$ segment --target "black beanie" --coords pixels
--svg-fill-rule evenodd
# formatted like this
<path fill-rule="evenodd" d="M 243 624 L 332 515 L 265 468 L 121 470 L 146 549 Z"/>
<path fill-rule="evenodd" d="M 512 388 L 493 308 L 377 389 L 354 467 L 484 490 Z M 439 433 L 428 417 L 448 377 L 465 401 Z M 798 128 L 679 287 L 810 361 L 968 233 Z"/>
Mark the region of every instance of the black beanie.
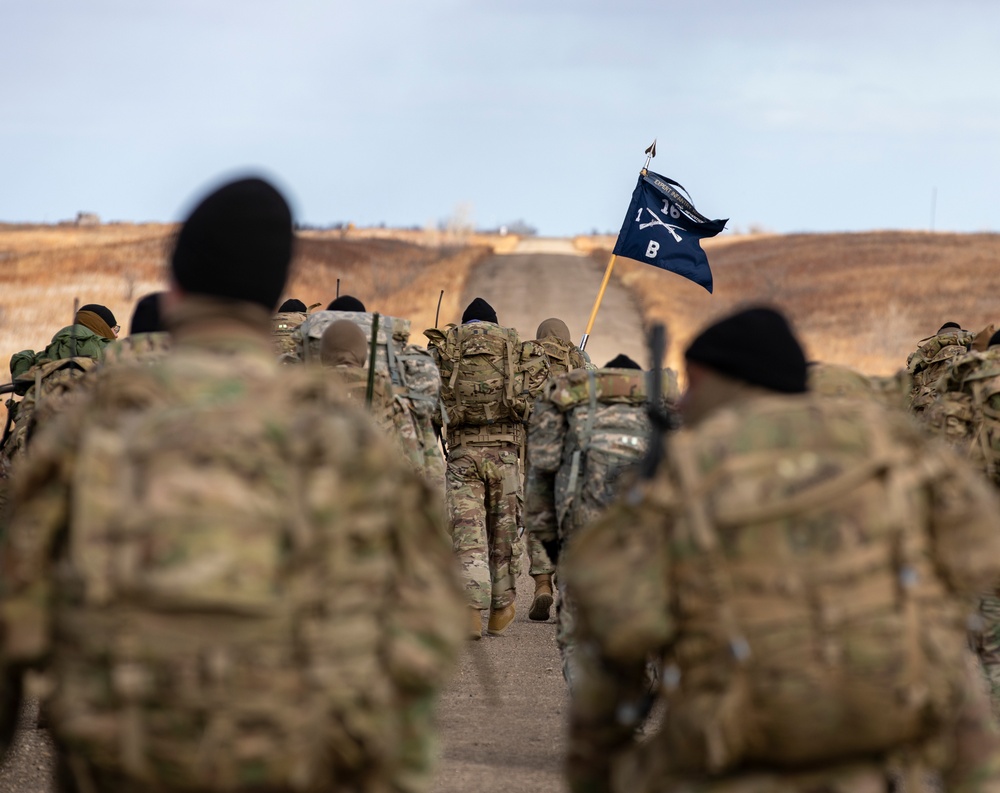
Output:
<path fill-rule="evenodd" d="M 342 295 L 330 302 L 326 310 L 334 311 L 357 312 L 365 312 L 366 309 L 362 301 L 350 295 Z"/>
<path fill-rule="evenodd" d="M 989 348 L 995 345 L 1000 345 L 1000 331 L 996 331 L 990 338 L 988 344 Z"/>
<path fill-rule="evenodd" d="M 616 357 L 606 363 L 604 368 L 630 369 L 641 370 L 641 366 L 627 355 L 619 354 Z"/>
<path fill-rule="evenodd" d="M 951 328 L 960 329 L 962 328 L 958 323 L 952 322 L 945 322 L 939 329 L 937 333 L 939 334 Z"/>
<path fill-rule="evenodd" d="M 139 300 L 132 314 L 129 335 L 157 332 L 165 330 L 162 323 L 160 309 L 160 298 L 163 293 L 154 293 L 145 296 Z"/>
<path fill-rule="evenodd" d="M 757 307 L 739 312 L 712 325 L 695 338 L 685 353 L 686 359 L 703 365 L 725 375 L 778 392 L 801 393 L 807 391 L 807 368 L 804 353 L 784 316 L 771 308 Z"/>
<path fill-rule="evenodd" d="M 78 311 L 88 311 L 98 315 L 107 324 L 109 329 L 113 329 L 118 324 L 113 312 L 105 306 L 98 304 L 87 304 L 80 307 Z"/>
<path fill-rule="evenodd" d="M 303 302 L 297 299 L 291 298 L 284 301 L 278 310 L 278 313 L 293 312 L 307 312 L 307 307 Z"/>
<path fill-rule="evenodd" d="M 258 304 L 273 312 L 286 283 L 291 258 L 293 237 L 291 213 L 285 199 L 272 185 L 258 178 L 249 178 L 226 184 L 202 200 L 186 220 L 178 237 L 172 258 L 172 273 L 179 287 L 188 293 L 223 297 Z"/>
<path fill-rule="evenodd" d="M 462 317 L 462 324 L 476 320 L 498 324 L 498 319 L 495 311 L 489 303 L 480 297 L 476 297 L 469 305 L 466 309 Z"/>

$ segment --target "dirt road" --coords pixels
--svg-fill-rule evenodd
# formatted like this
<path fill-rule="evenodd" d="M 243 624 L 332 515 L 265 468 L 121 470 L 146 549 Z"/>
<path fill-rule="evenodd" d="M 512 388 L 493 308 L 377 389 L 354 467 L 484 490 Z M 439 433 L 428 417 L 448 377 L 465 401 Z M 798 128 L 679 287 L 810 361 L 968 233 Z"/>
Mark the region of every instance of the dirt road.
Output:
<path fill-rule="evenodd" d="M 574 255 L 572 245 L 564 240 L 530 240 L 511 255 L 495 256 L 480 263 L 470 275 L 461 304 L 463 308 L 476 297 L 481 297 L 494 306 L 501 324 L 515 327 L 523 340 L 533 339 L 538 326 L 545 318 L 556 317 L 567 322 L 576 344 L 580 342 L 601 284 L 604 268 L 589 257 Z M 620 352 L 629 355 L 646 369 L 649 356 L 645 350 L 639 309 L 629 291 L 612 279 L 603 299 L 586 348 L 594 363 L 601 366 Z"/>
<path fill-rule="evenodd" d="M 470 643 L 454 679 L 439 706 L 439 725 L 442 753 L 433 790 L 437 793 L 505 793 L 509 791 L 557 793 L 566 789 L 561 779 L 561 766 L 566 744 L 565 729 L 567 694 L 555 640 L 555 622 L 534 623 L 527 619 L 533 587 L 525 559 L 518 591 L 516 620 L 504 636 Z M 530 250 L 484 260 L 470 276 L 462 306 L 479 295 L 495 307 L 500 323 L 517 328 L 522 339 L 532 339 L 540 321 L 556 316 L 566 321 L 577 343 L 583 332 L 603 276 L 603 268 L 588 258 L 572 255 L 572 247 L 559 241 L 530 241 Z M 621 351 L 647 366 L 638 309 L 628 292 L 612 280 L 604 298 L 587 347 L 595 363 L 602 365 Z"/>

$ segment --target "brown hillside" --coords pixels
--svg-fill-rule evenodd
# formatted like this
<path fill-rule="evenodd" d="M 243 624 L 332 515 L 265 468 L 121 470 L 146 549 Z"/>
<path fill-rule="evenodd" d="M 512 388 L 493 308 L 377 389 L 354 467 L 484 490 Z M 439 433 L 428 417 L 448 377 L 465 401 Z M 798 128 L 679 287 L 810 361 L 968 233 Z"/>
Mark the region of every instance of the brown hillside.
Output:
<path fill-rule="evenodd" d="M 74 301 L 105 304 L 112 310 L 126 334 L 135 303 L 144 295 L 167 287 L 167 263 L 176 227 L 172 225 L 125 225 L 82 227 L 0 225 L 0 383 L 9 381 L 7 363 L 13 353 L 24 348 L 42 349 L 59 329 L 72 322 Z M 369 309 L 411 319 L 415 342 L 423 343 L 422 329 L 432 326 L 441 289 L 446 290 L 441 307 L 441 323 L 453 321 L 460 316 L 459 301 L 470 267 L 491 252 L 487 247 L 429 247 L 391 239 L 345 240 L 337 233 L 304 232 L 298 236 L 292 279 L 286 294 L 324 307 L 335 297 L 337 279 L 341 278 L 341 293 L 356 295 Z M 6 418 L 0 407 L 0 422 Z"/>
<path fill-rule="evenodd" d="M 709 321 L 746 303 L 766 303 L 783 307 L 802 336 L 810 358 L 851 365 L 871 374 L 888 374 L 902 367 L 917 341 L 935 331 L 947 320 L 976 331 L 993 322 L 1000 323 L 1000 234 L 945 234 L 910 232 L 853 233 L 721 238 L 703 243 L 714 273 L 715 293 L 711 295 L 690 281 L 641 263 L 620 259 L 615 264 L 615 274 L 638 294 L 646 320 L 666 321 L 671 339 L 671 363 L 676 367 L 689 340 Z M 593 254 L 606 264 L 608 251 Z"/>

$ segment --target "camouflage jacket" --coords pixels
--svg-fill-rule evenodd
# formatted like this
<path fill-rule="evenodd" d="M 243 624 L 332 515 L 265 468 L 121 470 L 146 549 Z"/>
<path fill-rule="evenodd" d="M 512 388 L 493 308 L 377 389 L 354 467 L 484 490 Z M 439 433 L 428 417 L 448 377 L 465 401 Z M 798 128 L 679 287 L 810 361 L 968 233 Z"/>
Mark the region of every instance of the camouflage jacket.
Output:
<path fill-rule="evenodd" d="M 936 399 L 923 414 L 926 424 L 937 434 L 953 445 L 960 454 L 968 459 L 994 483 L 1000 486 L 1000 347 L 995 346 L 983 352 L 972 352 L 954 359 L 951 366 L 938 382 Z"/>
<path fill-rule="evenodd" d="M 98 361 L 103 360 L 105 350 L 111 341 L 95 333 L 83 325 L 73 325 L 62 329 L 53 336 L 51 342 L 40 352 L 25 350 L 17 353 L 11 358 L 10 367 L 12 378 L 16 379 L 37 364 L 75 357 L 88 357 Z"/>
<path fill-rule="evenodd" d="M 928 439 L 905 415 L 862 400 L 835 400 L 809 395 L 758 397 L 709 416 L 698 426 L 671 435 L 667 457 L 652 480 L 638 482 L 569 544 L 560 571 L 576 605 L 581 674 L 571 702 L 569 768 L 572 791 L 608 790 L 614 765 L 645 767 L 651 776 L 633 790 L 653 789 L 652 776 L 730 768 L 743 757 L 764 757 L 794 748 L 802 754 L 832 752 L 849 762 L 865 730 L 813 731 L 819 725 L 842 724 L 844 703 L 866 704 L 885 709 L 868 726 L 888 725 L 897 688 L 915 680 L 923 688 L 920 708 L 957 708 L 963 692 L 965 625 L 977 592 L 1000 581 L 1000 507 L 992 490 L 946 447 Z M 648 704 L 645 663 L 650 653 L 664 659 L 665 724 L 644 748 L 633 744 L 634 731 Z M 826 697 L 820 684 L 826 675 L 853 684 L 873 675 L 873 688 Z M 796 717 L 758 722 L 753 707 L 778 703 Z M 768 731 L 747 734 L 747 724 L 768 723 Z M 900 579 L 909 587 L 902 606 L 896 595 Z M 918 660 L 913 647 L 938 647 Z M 822 649 L 810 644 L 817 635 L 824 636 Z M 925 724 L 919 710 L 910 712 L 918 724 Z M 744 700 L 740 692 L 755 691 L 756 699 Z M 899 642 L 909 632 L 916 644 Z M 827 667 L 811 656 L 819 651 Z"/>
<path fill-rule="evenodd" d="M 917 349 L 907 357 L 907 369 L 913 378 L 910 401 L 910 407 L 914 412 L 919 413 L 928 408 L 936 396 L 936 384 L 955 358 L 966 354 L 975 340 L 975 334 L 969 331 L 958 329 L 950 329 L 944 333 L 937 334 L 919 342 Z"/>
<path fill-rule="evenodd" d="M 71 752 L 70 765 L 99 789 L 103 774 L 154 787 L 311 789 L 331 784 L 350 789 L 422 790 L 429 781 L 432 700 L 460 649 L 462 598 L 439 499 L 399 456 L 364 412 L 348 403 L 320 367 L 282 368 L 273 359 L 265 311 L 190 297 L 172 319 L 176 348 L 158 364 L 108 367 L 97 374 L 90 399 L 45 427 L 12 482 L 13 520 L 0 545 L 0 662 L 4 686 L 17 685 L 24 665 L 36 666 L 53 685 L 50 729 Z M 16 717 L 16 691 L 3 690 L 0 735 L 9 737 Z"/>
<path fill-rule="evenodd" d="M 635 466 L 646 452 L 651 429 L 647 413 L 648 373 L 631 369 L 577 369 L 552 377 L 535 405 L 528 432 L 528 480 L 526 490 L 525 527 L 544 542 L 567 539 L 580 527 L 595 518 L 614 497 L 622 474 Z M 664 370 L 662 389 L 667 409 L 677 400 L 676 375 L 670 370 Z"/>

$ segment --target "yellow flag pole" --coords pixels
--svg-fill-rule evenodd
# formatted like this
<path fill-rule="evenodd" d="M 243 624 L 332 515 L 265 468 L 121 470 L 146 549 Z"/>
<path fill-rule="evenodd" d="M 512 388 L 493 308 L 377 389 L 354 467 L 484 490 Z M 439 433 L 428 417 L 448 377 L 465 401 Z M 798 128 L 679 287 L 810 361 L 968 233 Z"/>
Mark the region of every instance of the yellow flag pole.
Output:
<path fill-rule="evenodd" d="M 585 349 L 602 299 L 608 285 L 613 267 L 616 259 L 616 255 L 612 253 L 604 275 L 603 280 L 589 319 L 586 329 L 579 346 L 581 350 Z"/>

